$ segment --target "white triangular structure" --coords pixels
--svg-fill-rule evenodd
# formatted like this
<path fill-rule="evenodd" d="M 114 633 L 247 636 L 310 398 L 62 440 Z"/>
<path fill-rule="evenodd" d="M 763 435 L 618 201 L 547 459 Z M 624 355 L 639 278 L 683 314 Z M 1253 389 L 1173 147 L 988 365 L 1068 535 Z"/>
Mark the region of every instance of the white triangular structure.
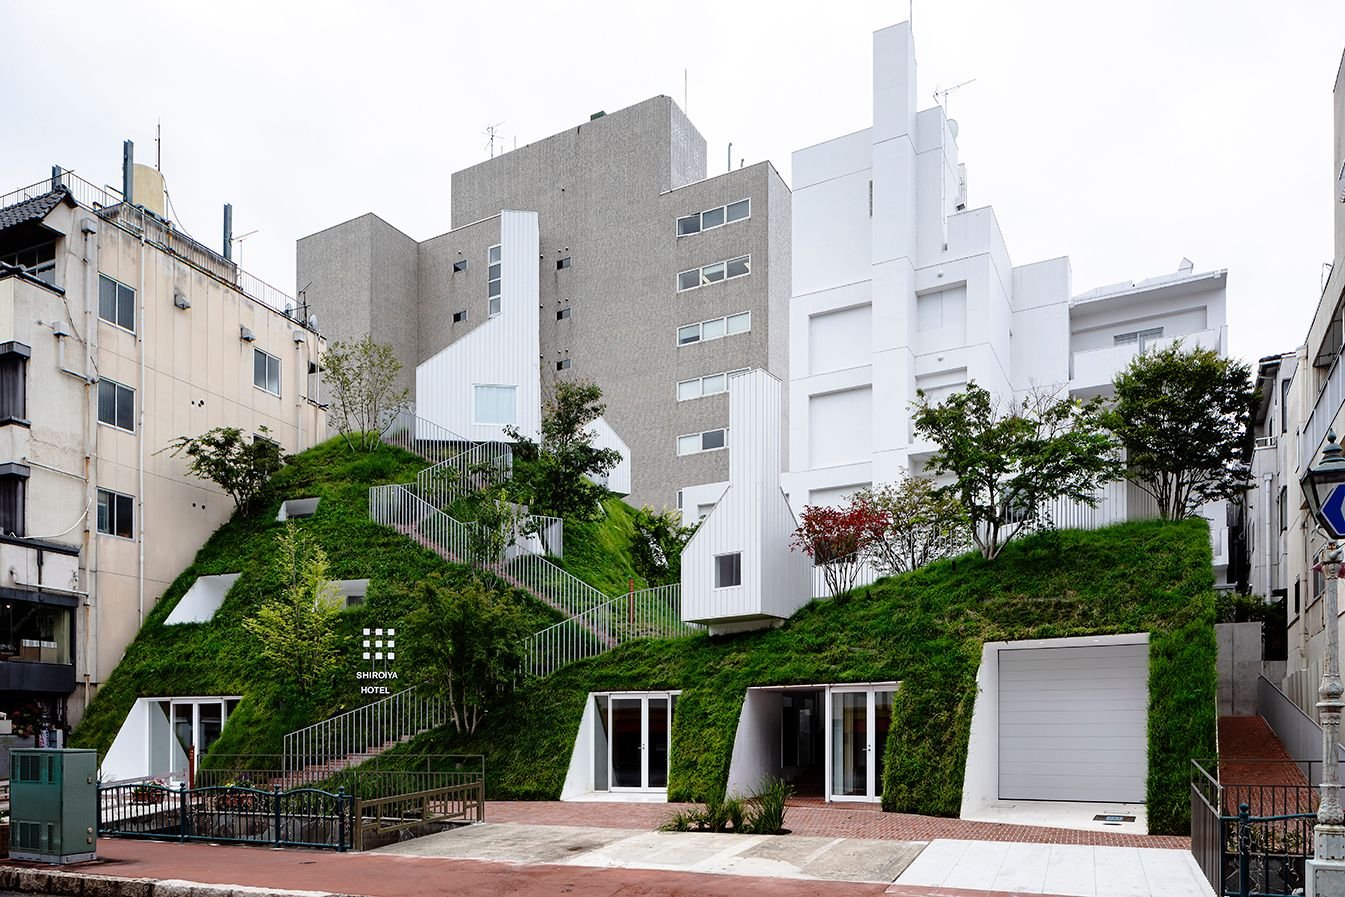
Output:
<path fill-rule="evenodd" d="M 712 634 L 777 625 L 811 600 L 811 561 L 806 554 L 790 550 L 790 538 L 798 523 L 780 486 L 782 463 L 782 384 L 773 376 L 759 368 L 729 379 L 730 414 L 727 440 L 730 474 L 728 487 L 681 554 L 682 616 L 685 621 L 707 624 Z"/>

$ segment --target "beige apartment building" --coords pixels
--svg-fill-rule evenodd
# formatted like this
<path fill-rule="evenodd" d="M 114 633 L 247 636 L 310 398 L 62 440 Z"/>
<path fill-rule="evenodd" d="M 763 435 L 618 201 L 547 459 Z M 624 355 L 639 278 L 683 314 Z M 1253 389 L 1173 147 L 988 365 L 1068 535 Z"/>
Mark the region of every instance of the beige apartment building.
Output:
<path fill-rule="evenodd" d="M 322 336 L 287 309 L 284 295 L 248 275 L 227 257 L 187 236 L 165 216 L 163 178 L 152 168 L 130 164 L 129 151 L 120 194 L 54 168 L 51 179 L 0 197 L 0 599 L 0 709 L 56 731 L 71 726 L 120 658 L 157 599 L 234 509 L 231 499 L 212 484 L 188 476 L 184 459 L 164 450 L 176 438 L 227 425 L 280 443 L 290 454 L 311 446 L 326 434 L 326 416 L 317 396 Z"/>

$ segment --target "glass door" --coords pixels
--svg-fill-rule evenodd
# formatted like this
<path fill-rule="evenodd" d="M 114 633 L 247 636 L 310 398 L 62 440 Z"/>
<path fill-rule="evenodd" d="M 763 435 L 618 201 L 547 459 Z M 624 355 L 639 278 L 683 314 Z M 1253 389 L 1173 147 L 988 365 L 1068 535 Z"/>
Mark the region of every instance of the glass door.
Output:
<path fill-rule="evenodd" d="M 828 735 L 830 766 L 828 800 L 878 800 L 881 796 L 885 749 L 891 722 L 893 686 L 884 685 L 831 689 L 828 696 L 830 723 Z"/>
<path fill-rule="evenodd" d="M 607 731 L 610 765 L 608 780 L 612 791 L 661 790 L 667 787 L 671 716 L 674 698 L 669 694 L 611 696 Z"/>

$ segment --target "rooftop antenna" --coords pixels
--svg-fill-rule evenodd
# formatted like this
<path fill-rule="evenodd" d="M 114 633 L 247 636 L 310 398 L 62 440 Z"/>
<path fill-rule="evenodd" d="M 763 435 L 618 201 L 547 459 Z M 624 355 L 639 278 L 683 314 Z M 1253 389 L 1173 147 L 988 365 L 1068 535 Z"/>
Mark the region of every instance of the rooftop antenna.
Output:
<path fill-rule="evenodd" d="M 161 171 L 161 118 L 156 123 L 156 170 Z"/>
<path fill-rule="evenodd" d="M 945 118 L 949 117 L 949 107 L 948 96 L 953 92 L 976 81 L 976 77 L 947 88 L 936 88 L 933 95 L 936 103 L 942 105 L 945 113 Z"/>
<path fill-rule="evenodd" d="M 236 258 L 232 259 L 236 264 L 241 266 L 241 256 L 242 242 L 252 235 L 256 234 L 259 230 L 255 229 L 246 233 L 233 237 L 231 242 L 238 245 L 238 250 L 235 254 Z"/>
<path fill-rule="evenodd" d="M 490 157 L 493 159 L 496 140 L 499 135 L 499 127 L 506 122 L 501 121 L 492 125 L 487 126 L 484 132 L 488 137 L 488 146 L 490 153 Z"/>

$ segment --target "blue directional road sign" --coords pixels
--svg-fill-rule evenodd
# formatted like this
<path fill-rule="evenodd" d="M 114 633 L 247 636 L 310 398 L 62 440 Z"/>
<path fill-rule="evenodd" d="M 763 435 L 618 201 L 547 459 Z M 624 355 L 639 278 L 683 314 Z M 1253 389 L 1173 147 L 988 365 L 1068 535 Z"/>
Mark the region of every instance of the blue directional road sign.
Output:
<path fill-rule="evenodd" d="M 1322 522 L 1331 530 L 1333 538 L 1345 538 L 1345 483 L 1335 485 L 1322 504 L 1321 513 Z"/>

